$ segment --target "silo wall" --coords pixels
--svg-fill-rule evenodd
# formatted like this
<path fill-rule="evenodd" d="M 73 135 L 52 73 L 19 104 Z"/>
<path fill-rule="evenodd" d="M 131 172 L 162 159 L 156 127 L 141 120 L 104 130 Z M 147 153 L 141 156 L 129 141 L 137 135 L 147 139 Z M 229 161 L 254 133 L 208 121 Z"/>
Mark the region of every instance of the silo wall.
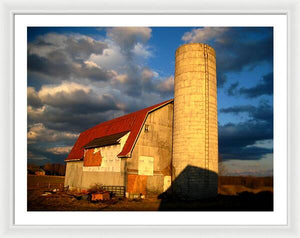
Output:
<path fill-rule="evenodd" d="M 212 197 L 217 195 L 218 182 L 218 135 L 217 112 L 217 95 L 216 72 L 216 57 L 214 49 L 205 44 L 197 43 L 193 43 L 183 45 L 177 49 L 176 54 L 174 89 L 174 113 L 173 136 L 172 169 L 172 188 L 173 194 L 179 198 L 191 200 Z"/>

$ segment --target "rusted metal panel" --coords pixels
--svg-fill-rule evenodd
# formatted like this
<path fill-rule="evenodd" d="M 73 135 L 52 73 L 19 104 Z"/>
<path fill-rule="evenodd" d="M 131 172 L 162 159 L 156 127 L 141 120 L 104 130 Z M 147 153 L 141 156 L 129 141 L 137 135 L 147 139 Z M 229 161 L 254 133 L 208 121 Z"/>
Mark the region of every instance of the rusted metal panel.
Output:
<path fill-rule="evenodd" d="M 147 176 L 143 175 L 128 175 L 127 191 L 128 193 L 137 194 L 141 194 L 146 195 L 147 187 Z"/>
<path fill-rule="evenodd" d="M 94 150 L 94 155 L 99 151 L 101 154 L 102 160 L 100 165 L 96 166 L 96 160 L 95 163 L 91 162 L 92 163 L 92 167 L 88 165 L 83 167 L 83 171 L 98 172 L 102 171 L 103 172 L 120 172 L 121 170 L 121 160 L 123 159 L 116 157 L 119 152 L 121 148 L 121 144 L 117 144 L 119 145 L 114 145 L 102 147 L 91 149 L 85 151 Z M 84 160 L 86 160 L 89 158 L 86 158 L 88 154 L 86 152 Z M 91 160 L 95 159 L 92 156 Z"/>
<path fill-rule="evenodd" d="M 96 148 L 92 148 L 94 149 L 89 149 L 85 150 L 84 161 L 84 166 L 101 166 L 102 160 L 103 157 L 102 157 L 100 149 Z"/>

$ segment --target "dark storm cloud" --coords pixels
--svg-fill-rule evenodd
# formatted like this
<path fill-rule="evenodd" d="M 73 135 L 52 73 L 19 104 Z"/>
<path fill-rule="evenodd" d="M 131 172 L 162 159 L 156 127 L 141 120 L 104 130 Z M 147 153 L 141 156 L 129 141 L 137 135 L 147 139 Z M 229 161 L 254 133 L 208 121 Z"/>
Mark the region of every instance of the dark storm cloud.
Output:
<path fill-rule="evenodd" d="M 151 95 L 159 101 L 163 101 L 167 97 L 172 97 L 173 88 L 173 84 L 168 78 L 159 77 L 157 73 L 147 66 L 143 65 L 143 60 L 152 55 L 147 46 L 147 42 L 151 38 L 152 28 L 144 27 L 115 27 L 115 28 L 106 28 L 107 37 L 113 42 L 110 49 L 115 57 L 114 59 L 117 63 L 117 70 L 120 67 L 119 62 L 123 62 L 121 67 L 120 74 L 113 81 L 112 87 L 118 90 L 127 98 L 125 101 L 125 112 L 131 112 L 140 109 L 141 103 L 134 103 L 130 100 L 126 100 L 129 98 L 134 98 L 134 100 L 146 101 L 150 103 L 155 100 L 149 100 L 149 95 Z M 142 103 L 147 106 L 152 104 Z"/>
<path fill-rule="evenodd" d="M 39 108 L 43 106 L 43 104 L 38 96 L 37 92 L 35 91 L 33 87 L 28 87 L 27 90 L 27 104 L 35 108 Z"/>
<path fill-rule="evenodd" d="M 28 159 L 28 163 L 32 163 L 36 164 L 37 163 L 43 165 L 41 164 L 50 163 L 64 163 L 64 161 L 66 158 L 68 154 L 68 153 L 57 154 L 52 152 L 47 151 L 47 148 L 41 146 L 37 144 L 29 144 L 28 146 L 27 155 Z"/>
<path fill-rule="evenodd" d="M 107 36 L 111 39 L 118 45 L 119 45 L 122 51 L 127 57 L 130 60 L 134 59 L 133 58 L 133 53 L 132 51 L 134 48 L 138 43 L 143 44 L 144 44 L 150 39 L 152 30 L 150 29 L 152 28 L 144 27 L 116 27 L 112 28 L 108 28 L 107 31 Z"/>
<path fill-rule="evenodd" d="M 44 107 L 42 109 L 28 108 L 28 126 L 38 123 L 42 123 L 48 129 L 60 131 L 63 130 L 63 131 L 67 130 L 71 133 L 79 133 L 88 128 L 102 122 L 113 118 L 122 114 L 122 110 L 117 105 L 112 97 L 108 95 L 103 95 L 99 101 L 97 98 L 86 95 L 80 91 L 76 91 L 70 95 L 66 95 L 58 93 L 51 96 L 47 95 L 42 97 Z M 42 134 L 39 130 L 37 133 Z"/>
<path fill-rule="evenodd" d="M 146 107 L 172 97 L 174 83 L 172 77 L 161 78 L 151 69 L 144 66 L 142 56 L 147 57 L 152 54 L 148 52 L 147 43 L 152 33 L 150 28 L 131 27 L 127 28 L 106 28 L 107 38 L 104 43 L 82 35 L 49 34 L 38 37 L 34 42 L 28 44 L 28 84 L 39 91 L 31 91 L 28 97 L 28 103 L 31 107 L 28 114 L 28 124 L 33 133 L 29 150 L 37 157 L 45 158 L 49 161 L 66 158 L 44 149 L 55 139 L 69 145 L 74 140 L 74 135 L 102 122 Z M 234 28 L 217 30 L 210 27 L 200 38 L 201 42 L 206 42 L 216 49 L 217 57 L 217 65 L 218 87 L 223 87 L 229 79 L 226 73 L 239 72 L 246 68 L 251 68 L 272 58 L 272 31 L 267 28 L 252 31 L 247 28 L 247 33 L 243 32 L 242 28 Z M 231 113 L 237 115 L 245 112 L 249 117 L 250 121 L 234 125 L 230 124 L 220 126 L 220 153 L 225 159 L 232 158 L 241 159 L 245 158 L 257 159 L 271 150 L 251 146 L 256 142 L 270 137 L 267 132 L 259 134 L 255 127 L 265 130 L 270 127 L 272 114 L 268 113 L 261 105 L 260 109 L 248 105 L 243 107 L 222 109 L 222 113 Z M 96 92 L 88 91 L 84 88 L 69 92 L 61 91 L 54 93 L 37 94 L 47 84 L 57 86 L 63 81 L 79 82 L 101 90 Z M 240 93 L 250 98 L 255 94 L 251 88 L 243 88 L 238 92 L 238 85 L 232 84 L 231 93 Z M 257 85 L 255 90 L 262 92 L 265 84 L 263 80 L 262 86 Z M 38 146 L 38 140 L 44 147 L 34 150 L 33 145 Z M 247 141 L 247 133 L 254 133 Z M 103 95 L 104 91 L 111 92 L 111 95 Z M 123 80 L 118 80 L 117 77 L 124 75 Z M 75 85 L 66 85 L 66 88 L 73 88 Z M 253 35 L 256 37 L 249 37 L 249 32 Z M 233 138 L 232 143 L 227 142 Z M 102 66 L 102 61 L 106 61 Z"/>
<path fill-rule="evenodd" d="M 129 62 L 127 69 L 127 78 L 126 84 L 123 84 L 119 86 L 124 87 L 122 91 L 127 95 L 130 95 L 136 97 L 140 97 L 142 93 L 144 88 L 144 84 L 142 80 L 141 79 L 141 73 L 137 66 Z"/>
<path fill-rule="evenodd" d="M 227 91 L 227 94 L 231 96 L 235 96 L 237 92 L 237 89 L 239 85 L 239 82 L 235 82 L 237 83 L 232 83 L 229 87 Z"/>
<path fill-rule="evenodd" d="M 251 119 L 256 121 L 259 120 L 265 121 L 271 123 L 273 120 L 273 107 L 267 103 L 263 101 L 261 101 L 258 107 L 257 107 L 250 105 L 244 105 L 236 106 L 225 108 L 220 109 L 219 112 L 222 113 L 230 113 L 238 115 L 238 114 L 243 113 L 247 113 Z"/>
<path fill-rule="evenodd" d="M 227 43 L 219 43 L 215 45 L 217 60 L 218 78 L 218 82 L 222 82 L 220 86 L 224 85 L 224 74 L 229 73 L 239 72 L 247 67 L 252 68 L 263 62 L 268 62 L 272 63 L 273 55 L 273 39 L 272 35 L 264 37 L 263 39 L 243 42 L 243 40 L 240 41 L 236 40 L 234 35 L 230 40 L 224 41 Z M 239 40 L 241 38 L 236 36 Z M 235 35 L 240 35 L 236 33 Z"/>
<path fill-rule="evenodd" d="M 264 95 L 273 95 L 273 73 L 269 73 L 269 74 L 263 76 L 262 80 L 255 86 L 250 88 L 240 88 L 239 93 L 249 98 L 253 98 L 258 97 Z"/>
<path fill-rule="evenodd" d="M 123 115 L 123 111 L 119 109 L 113 110 L 110 108 L 108 109 L 104 107 L 97 110 L 90 110 L 93 108 L 83 108 L 87 105 L 79 106 L 78 104 L 69 108 L 57 107 L 46 105 L 42 111 L 36 110 L 28 110 L 28 126 L 34 125 L 37 123 L 43 123 L 46 129 L 53 130 L 57 133 L 61 131 L 66 131 L 72 133 L 79 133 L 87 129 L 100 123 L 122 115 Z M 49 132 L 43 133 L 41 131 L 37 131 L 38 135 L 42 135 L 43 137 L 47 137 L 47 133 L 49 134 Z M 54 135 L 54 132 L 50 133 Z"/>
<path fill-rule="evenodd" d="M 52 52 L 46 57 L 41 57 L 35 54 L 28 54 L 28 70 L 33 72 L 37 72 L 50 76 L 62 78 L 67 78 L 71 75 L 72 69 L 71 65 L 67 62 L 67 58 L 66 57 L 63 53 L 59 52 Z"/>
<path fill-rule="evenodd" d="M 80 114 L 84 114 L 94 112 L 103 112 L 109 110 L 117 110 L 118 108 L 112 96 L 108 95 L 102 95 L 101 98 L 96 96 L 90 95 L 85 92 L 81 90 L 77 90 L 71 94 L 67 94 L 62 92 L 51 95 L 46 95 L 42 97 L 42 100 L 45 105 L 49 105 L 55 108 L 62 109 L 66 114 L 68 113 L 75 114 L 79 113 Z"/>
<path fill-rule="evenodd" d="M 219 126 L 220 147 L 243 147 L 253 145 L 257 141 L 262 140 L 273 139 L 273 127 L 271 123 L 261 122 L 248 121 L 236 124 L 229 123 L 223 126 Z"/>
<path fill-rule="evenodd" d="M 272 153 L 273 150 L 268 148 L 261 148 L 253 145 L 259 141 L 273 139 L 273 108 L 268 104 L 262 101 L 259 106 L 255 107 L 250 105 L 229 107 L 220 110 L 220 113 L 230 113 L 234 114 L 247 113 L 249 117 L 248 121 L 235 124 L 229 123 L 225 125 L 219 126 L 219 152 L 222 159 L 243 159 L 245 160 L 254 159 L 252 160 L 259 159 L 264 155 L 268 153 Z"/>
<path fill-rule="evenodd" d="M 161 83 L 157 84 L 156 89 L 157 90 L 161 93 L 161 95 L 165 96 L 166 97 L 174 97 L 174 78 L 175 77 L 171 76 L 167 78 L 162 81 Z"/>
<path fill-rule="evenodd" d="M 259 28 L 246 28 L 234 27 L 230 28 L 214 27 L 209 28 L 203 28 L 193 29 L 192 31 L 185 34 L 182 39 L 187 42 L 192 42 L 207 43 L 215 49 L 217 60 L 217 71 L 218 87 L 222 87 L 227 80 L 226 73 L 239 72 L 246 68 L 253 68 L 259 64 L 265 62 L 273 64 L 273 32 L 272 28 L 267 28 L 263 27 Z"/>
<path fill-rule="evenodd" d="M 102 54 L 104 50 L 108 47 L 106 43 L 94 40 L 89 37 L 78 35 L 66 35 L 52 33 L 38 37 L 35 42 L 28 44 L 28 52 L 27 56 L 29 73 L 34 72 L 47 76 L 44 80 L 52 82 L 57 80 L 57 78 L 67 80 L 71 80 L 71 78 L 87 78 L 96 81 L 105 81 L 109 79 L 113 76 L 111 72 L 102 69 L 96 65 L 87 61 L 91 54 Z"/>
<path fill-rule="evenodd" d="M 40 36 L 33 42 L 28 44 L 28 48 L 30 53 L 34 52 L 36 53 L 39 51 L 49 52 L 57 50 L 61 50 L 64 52 L 74 60 L 78 61 L 82 61 L 87 58 L 92 54 L 102 54 L 104 49 L 108 47 L 106 43 L 99 41 L 95 40 L 92 38 L 87 36 L 76 34 L 69 35 L 67 34 L 48 33 L 48 34 Z"/>
<path fill-rule="evenodd" d="M 223 87 L 225 84 L 227 80 L 227 76 L 223 73 L 217 68 L 217 87 L 219 88 L 223 88 Z"/>
<path fill-rule="evenodd" d="M 256 146 L 250 147 L 228 147 L 230 146 L 225 147 L 221 146 L 219 150 L 220 150 L 220 159 L 221 161 L 230 160 L 260 160 L 262 157 L 263 156 L 270 153 L 273 153 L 273 149 L 257 147 Z"/>
<path fill-rule="evenodd" d="M 250 114 L 252 111 L 256 110 L 256 107 L 255 107 L 251 105 L 242 105 L 238 106 L 235 106 L 231 107 L 223 108 L 218 111 L 221 113 L 227 113 L 238 114 L 243 113 L 245 112 Z"/>
<path fill-rule="evenodd" d="M 68 37 L 66 41 L 66 49 L 65 49 L 72 58 L 73 59 L 80 62 L 87 58 L 92 54 L 102 54 L 104 49 L 108 47 L 106 43 L 94 40 L 94 39 L 87 37 L 76 39 L 76 35 L 75 37 Z"/>
<path fill-rule="evenodd" d="M 44 121 L 45 126 L 50 129 L 57 130 L 63 130 L 68 127 L 68 131 L 76 133 L 79 133 L 85 130 L 102 122 L 112 119 L 113 117 L 114 111 L 88 113 L 84 114 L 71 114 L 66 113 L 62 110 L 56 109 L 48 109 L 50 110 L 45 112 L 45 117 L 49 116 L 49 119 Z M 58 114 L 55 116 L 51 116 L 51 111 L 54 111 Z"/>
<path fill-rule="evenodd" d="M 147 67 L 140 67 L 129 62 L 126 68 L 126 78 L 122 81 L 118 81 L 114 83 L 114 88 L 116 88 L 123 93 L 130 97 L 139 98 L 142 100 L 145 94 L 155 94 L 154 96 L 163 101 L 167 97 L 173 97 L 174 85 L 174 80 L 173 76 L 162 78 L 164 77 L 157 77 L 154 71 Z"/>
<path fill-rule="evenodd" d="M 253 145 L 258 141 L 264 140 L 273 139 L 273 123 L 264 122 L 260 121 L 248 121 L 241 123 L 235 124 L 229 123 L 223 126 L 219 126 L 219 152 L 220 156 L 223 160 L 230 159 L 235 159 L 246 160 L 253 159 L 253 160 L 262 158 L 262 156 L 268 153 L 272 153 L 272 149 L 265 148 L 261 148 Z"/>
<path fill-rule="evenodd" d="M 103 43 L 81 35 L 48 34 L 38 37 L 36 41 L 28 44 L 28 79 L 30 87 L 30 97 L 28 111 L 28 136 L 31 148 L 41 142 L 40 150 L 29 150 L 34 157 L 50 161 L 59 156 L 52 153 L 48 150 L 49 144 L 56 140 L 60 143 L 69 144 L 77 134 L 91 127 L 124 114 L 144 108 L 155 99 L 159 101 L 159 91 L 153 81 L 157 74 L 149 68 L 142 66 L 140 57 L 146 57 L 150 55 L 145 45 L 151 36 L 151 28 L 136 28 L 116 28 L 108 30 L 109 46 Z M 169 83 L 164 83 L 160 89 L 164 91 L 171 90 Z M 101 57 L 109 62 L 101 68 Z M 114 64 L 121 64 L 122 68 L 115 68 Z M 158 79 L 157 83 L 163 83 L 164 79 Z M 148 99 L 153 90 L 155 95 Z M 112 53 L 112 58 L 108 58 Z"/>
<path fill-rule="evenodd" d="M 79 65 L 74 65 L 68 58 L 65 54 L 61 52 L 56 51 L 48 54 L 47 57 L 41 57 L 37 55 L 33 54 L 28 54 L 28 70 L 32 72 L 36 72 L 48 76 L 48 81 L 56 81 L 57 78 L 67 80 L 71 77 L 76 78 L 87 78 L 94 81 L 106 81 L 110 79 L 113 75 L 110 71 L 106 71 L 98 67 L 92 66 L 89 65 L 87 61 Z"/>
<path fill-rule="evenodd" d="M 71 140 L 72 142 L 76 137 L 77 139 L 78 134 L 67 131 L 66 129 L 57 131 L 45 127 L 43 123 L 38 123 L 34 124 L 29 124 L 27 134 L 28 144 L 32 144 L 38 142 L 50 142 L 48 143 L 55 142 L 66 142 Z"/>
<path fill-rule="evenodd" d="M 225 42 L 220 43 L 215 46 L 217 56 L 217 60 L 218 66 L 222 72 L 238 72 L 247 67 L 253 67 L 262 62 L 271 61 L 272 63 L 273 55 L 273 38 L 271 34 L 262 39 L 254 39 L 250 42 L 249 39 L 244 39 L 245 41 L 239 37 L 240 32 L 234 32 L 230 31 L 225 35 L 229 38 Z"/>
<path fill-rule="evenodd" d="M 107 81 L 113 77 L 114 76 L 113 72 L 102 69 L 99 67 L 89 66 L 87 61 L 86 63 L 82 65 L 80 69 L 76 68 L 73 72 L 74 72 L 74 77 L 78 77 L 87 78 L 94 81 Z"/>

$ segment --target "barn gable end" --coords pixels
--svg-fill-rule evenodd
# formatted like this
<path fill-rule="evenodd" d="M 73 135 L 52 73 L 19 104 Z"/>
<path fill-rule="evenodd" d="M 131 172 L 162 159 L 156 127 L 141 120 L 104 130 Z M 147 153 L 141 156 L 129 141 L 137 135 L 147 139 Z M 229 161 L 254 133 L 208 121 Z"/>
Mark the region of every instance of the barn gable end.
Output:
<path fill-rule="evenodd" d="M 173 104 L 169 104 L 158 110 L 151 112 L 147 117 L 132 153 L 132 158 L 127 160 L 128 185 L 127 190 L 128 193 L 137 194 L 141 193 L 148 196 L 152 194 L 159 194 L 163 192 L 165 187 L 169 187 L 168 181 L 170 181 L 171 171 L 172 140 L 173 112 Z"/>

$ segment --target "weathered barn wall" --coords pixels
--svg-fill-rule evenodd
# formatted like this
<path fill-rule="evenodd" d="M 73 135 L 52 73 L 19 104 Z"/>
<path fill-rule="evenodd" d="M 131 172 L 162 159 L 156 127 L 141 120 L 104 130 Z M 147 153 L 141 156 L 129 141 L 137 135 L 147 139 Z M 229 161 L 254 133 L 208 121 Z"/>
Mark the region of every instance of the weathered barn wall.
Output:
<path fill-rule="evenodd" d="M 124 175 L 125 167 L 125 160 L 117 157 L 124 145 L 129 135 L 129 133 L 125 135 L 120 139 L 120 144 L 107 146 L 87 150 L 85 151 L 93 150 L 94 152 L 90 154 L 93 155 L 97 158 L 101 155 L 100 157 L 102 158 L 99 166 L 84 166 L 83 168 L 82 183 L 81 188 L 87 189 L 96 184 L 111 186 L 125 186 L 125 173 Z M 86 155 L 84 159 L 86 159 Z"/>
<path fill-rule="evenodd" d="M 69 186 L 70 189 L 81 188 L 82 176 L 83 161 L 71 161 L 66 163 L 66 170 L 64 186 Z"/>
<path fill-rule="evenodd" d="M 174 119 L 173 142 L 173 169 L 172 167 L 173 192 L 180 197 L 188 199 L 198 199 L 217 195 L 218 152 L 218 136 L 217 113 L 217 96 L 216 73 L 216 59 L 214 49 L 205 44 L 195 43 L 183 45 L 177 49 L 176 54 L 174 89 Z"/>
<path fill-rule="evenodd" d="M 85 154 L 84 161 L 76 162 L 67 162 L 67 171 L 65 180 L 65 184 L 73 188 L 87 189 L 96 184 L 106 185 L 111 186 L 125 186 L 125 159 L 118 158 L 117 156 L 122 149 L 128 137 L 129 133 L 120 138 L 120 144 L 101 147 L 97 148 L 87 149 L 85 150 Z"/>
<path fill-rule="evenodd" d="M 171 170 L 172 140 L 173 107 L 173 103 L 171 103 L 163 107 L 150 113 L 149 114 L 145 122 L 132 153 L 132 157 L 127 159 L 127 170 L 128 174 L 127 189 L 127 193 L 141 193 L 145 195 L 158 194 L 163 192 L 165 187 L 164 182 L 168 183 L 168 179 L 164 178 L 171 175 Z M 153 169 L 151 176 L 151 167 L 151 165 Z"/>
<path fill-rule="evenodd" d="M 116 158 L 116 160 L 120 160 L 118 168 L 110 166 L 105 167 L 101 168 L 101 166 L 91 167 L 83 167 L 82 182 L 81 188 L 86 189 L 87 189 L 96 184 L 98 184 L 110 186 L 125 186 L 125 173 L 124 175 L 125 167 L 125 160 L 120 158 Z M 107 171 L 101 171 L 101 169 L 103 169 Z M 111 164 L 115 166 L 115 163 Z M 117 168 L 119 170 L 116 172 Z M 108 160 L 111 158 L 107 158 Z M 116 156 L 117 154 L 113 155 Z"/>

